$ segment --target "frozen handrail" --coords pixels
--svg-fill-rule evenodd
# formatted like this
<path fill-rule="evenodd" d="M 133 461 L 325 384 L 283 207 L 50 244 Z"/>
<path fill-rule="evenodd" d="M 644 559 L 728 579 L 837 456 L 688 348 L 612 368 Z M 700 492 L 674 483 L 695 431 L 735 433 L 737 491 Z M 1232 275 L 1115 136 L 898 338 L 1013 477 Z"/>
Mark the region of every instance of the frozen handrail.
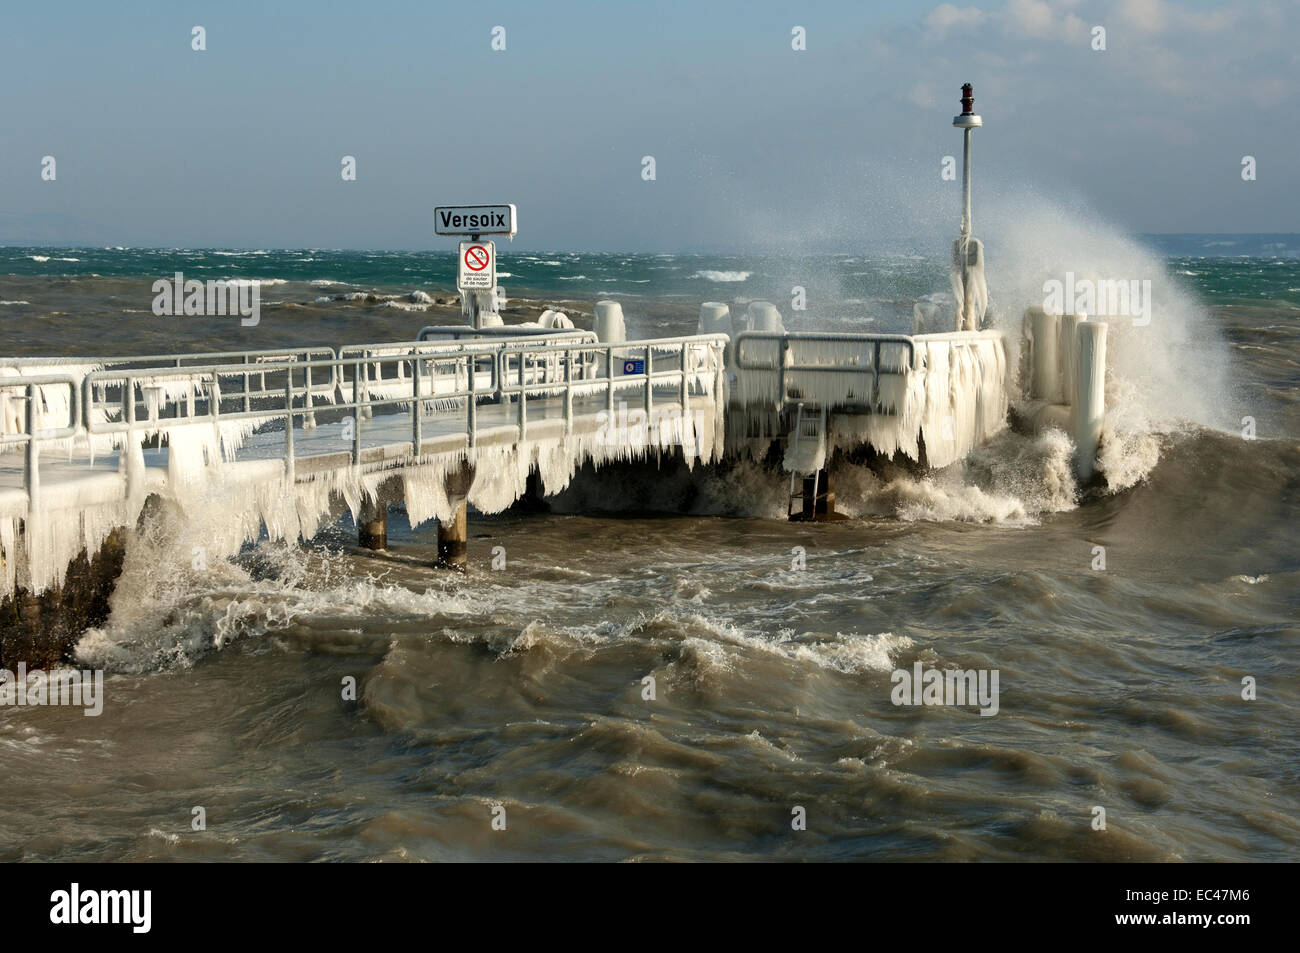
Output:
<path fill-rule="evenodd" d="M 226 412 L 222 410 L 221 378 L 242 375 L 246 365 L 220 365 L 141 371 L 100 371 L 87 376 L 84 383 L 88 402 L 83 415 L 86 430 L 91 433 L 117 432 L 170 427 L 188 424 L 216 424 L 223 420 L 285 420 L 284 462 L 286 479 L 294 479 L 294 418 L 311 415 L 309 376 L 313 370 L 328 371 L 333 378 L 342 380 L 346 370 L 351 369 L 352 397 L 335 404 L 333 410 L 354 410 L 352 463 L 360 465 L 365 413 L 375 407 L 410 404 L 413 456 L 421 454 L 424 405 L 431 399 L 450 401 L 466 400 L 466 428 L 473 443 L 476 399 L 496 393 L 495 362 L 490 360 L 487 387 L 479 386 L 479 376 L 455 368 L 449 378 L 450 386 L 438 388 L 434 379 L 426 392 L 421 367 L 427 360 L 427 354 L 410 354 L 337 357 L 330 360 L 284 363 L 273 369 L 284 378 L 277 394 L 267 390 L 263 406 Z M 136 388 L 160 387 L 175 379 L 195 380 L 200 386 L 191 391 L 183 407 L 177 402 L 175 417 L 161 417 L 146 403 L 151 415 L 141 422 L 137 413 Z M 381 365 L 403 363 L 411 366 L 409 393 L 374 397 L 366 385 L 368 367 L 377 363 Z M 96 386 L 117 388 L 120 392 L 122 421 L 110 421 L 106 413 L 92 414 L 91 396 Z M 484 356 L 492 357 L 498 349 L 490 344 L 440 355 L 440 362 L 469 364 Z M 299 371 L 304 376 L 301 386 L 294 376 Z"/>
<path fill-rule="evenodd" d="M 18 444 L 28 444 L 45 440 L 65 439 L 75 435 L 81 412 L 77 378 L 70 374 L 50 374 L 24 377 L 0 377 L 0 392 L 23 388 L 26 403 L 23 430 L 18 432 L 5 432 L 8 428 L 0 428 L 0 447 Z M 39 427 L 36 417 L 40 395 L 37 388 L 63 386 L 68 389 L 68 424 L 58 427 Z M 10 395 L 2 394 L 5 399 L 5 410 Z"/>
<path fill-rule="evenodd" d="M 1000 331 L 986 330 L 915 335 L 830 332 L 781 332 L 745 331 L 736 337 L 735 358 L 740 385 L 738 398 L 743 402 L 776 404 L 781 407 L 810 402 L 833 407 L 867 407 L 875 410 L 881 406 L 881 377 L 903 377 L 921 369 L 928 348 L 917 346 L 938 343 L 969 347 L 988 340 L 1004 338 Z M 891 360 L 886 348 L 905 349 L 906 355 L 898 353 L 899 360 Z"/>
<path fill-rule="evenodd" d="M 40 356 L 32 357 L 0 357 L 0 367 L 57 367 L 70 364 L 92 365 L 99 369 L 147 368 L 154 365 L 183 367 L 193 362 L 209 365 L 216 363 L 242 363 L 251 365 L 325 359 L 335 356 L 334 350 L 326 345 L 321 347 L 266 349 L 216 352 L 190 352 L 186 353 L 76 358 Z"/>
<path fill-rule="evenodd" d="M 504 325 L 475 328 L 468 325 L 457 325 L 441 326 L 431 325 L 421 328 L 416 337 L 416 342 L 424 342 L 436 335 L 447 337 L 456 340 L 463 338 L 476 338 L 481 339 L 496 338 L 543 337 L 554 340 L 584 339 L 596 339 L 594 332 L 577 329 L 558 330 L 550 328 L 532 327 L 524 327 L 516 325 Z"/>
<path fill-rule="evenodd" d="M 0 447 L 20 443 L 25 444 L 24 476 L 24 490 L 27 496 L 29 515 L 38 508 L 40 487 L 39 454 L 41 441 L 64 439 L 76 434 L 79 411 L 78 381 L 73 374 L 52 374 L 18 378 L 0 377 L 0 392 L 22 387 L 25 392 L 24 429 L 22 433 L 0 433 Z M 68 387 L 67 407 L 69 423 L 61 427 L 39 427 L 38 401 L 43 400 L 43 387 Z M 8 412 L 9 397 L 5 394 L 2 411 Z"/>
<path fill-rule="evenodd" d="M 563 395 L 566 434 L 572 430 L 574 393 L 587 394 L 605 391 L 607 414 L 613 416 L 615 389 L 626 389 L 628 383 L 639 386 L 646 415 L 652 412 L 655 382 L 673 380 L 677 385 L 681 412 L 687 413 L 692 383 L 711 377 L 707 392 L 720 402 L 723 384 L 724 355 L 729 339 L 724 333 L 622 342 L 595 342 L 558 346 L 530 342 L 510 344 L 499 351 L 497 376 L 502 397 L 517 399 L 520 440 L 526 435 L 528 394 Z M 655 353 L 674 355 L 668 359 L 674 366 L 661 370 L 655 370 Z M 641 371 L 626 371 L 627 362 L 641 362 Z M 622 374 L 614 373 L 616 359 L 625 361 Z M 527 358 L 534 358 L 531 370 Z"/>
<path fill-rule="evenodd" d="M 328 371 L 342 382 L 348 369 L 355 370 L 351 380 L 355 388 L 366 380 L 365 365 L 414 364 L 431 355 L 421 353 L 386 355 L 359 355 L 321 360 L 290 362 L 263 368 L 266 374 L 283 375 L 282 383 L 253 394 L 276 402 L 268 405 L 231 411 L 221 410 L 221 401 L 244 398 L 244 391 L 222 393 L 221 378 L 238 377 L 248 373 L 247 365 L 235 364 L 137 370 L 108 370 L 91 372 L 82 385 L 89 392 L 96 387 L 116 387 L 122 389 L 121 403 L 126 413 L 120 422 L 92 415 L 91 409 L 106 406 L 103 401 L 88 398 L 83 416 L 87 431 L 93 433 L 118 432 L 147 424 L 167 426 L 189 423 L 209 423 L 221 420 L 274 418 L 288 414 L 300 415 L 311 411 L 310 406 L 291 407 L 290 398 L 307 398 L 307 375 L 316 370 Z M 153 416 L 142 421 L 132 408 L 139 400 L 127 400 L 126 390 L 158 388 L 173 380 L 193 382 L 201 386 L 186 399 L 183 412 L 178 401 L 174 417 Z M 333 405 L 333 409 L 345 410 L 357 407 L 389 405 L 410 401 L 417 393 L 388 398 L 358 398 Z M 488 345 L 438 355 L 443 363 L 495 355 L 496 347 Z M 463 397 L 470 390 L 433 394 L 437 397 Z M 495 391 L 494 386 L 473 391 L 481 396 Z M 428 391 L 418 395 L 430 399 Z M 302 373 L 302 383 L 294 375 Z M 201 414 L 198 409 L 200 403 L 205 407 Z"/>
<path fill-rule="evenodd" d="M 763 364 L 745 361 L 744 344 L 748 341 L 782 341 L 784 350 L 789 350 L 791 342 L 810 342 L 852 344 L 868 343 L 873 344 L 894 344 L 907 346 L 909 354 L 909 366 L 914 360 L 914 336 L 899 334 L 861 334 L 834 332 L 787 332 L 745 331 L 738 335 L 736 341 L 737 366 L 743 369 L 774 369 L 776 364 Z M 827 370 L 839 367 L 849 370 L 856 369 L 857 365 L 831 363 L 810 365 L 791 364 L 792 369 L 806 369 Z"/>
<path fill-rule="evenodd" d="M 915 365 L 916 349 L 912 336 L 897 334 L 862 334 L 827 332 L 784 332 L 746 331 L 737 336 L 735 351 L 741 399 L 784 406 L 809 401 L 824 406 L 879 406 L 881 375 L 905 376 Z M 901 365 L 884 363 L 882 351 L 887 346 L 906 348 L 906 362 Z M 753 353 L 756 348 L 767 351 L 762 357 Z M 775 374 L 775 382 L 764 378 Z"/>

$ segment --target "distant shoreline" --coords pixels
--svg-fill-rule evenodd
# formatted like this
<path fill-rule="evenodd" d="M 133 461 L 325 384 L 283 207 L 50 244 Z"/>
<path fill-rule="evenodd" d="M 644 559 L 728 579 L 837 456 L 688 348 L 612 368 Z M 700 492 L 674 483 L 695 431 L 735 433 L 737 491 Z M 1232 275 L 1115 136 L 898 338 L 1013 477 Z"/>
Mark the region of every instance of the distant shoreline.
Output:
<path fill-rule="evenodd" d="M 1252 257 L 1276 255 L 1278 246 L 1286 252 L 1282 257 L 1300 256 L 1300 232 L 1231 233 L 1133 232 L 1135 239 L 1176 257 Z M 0 252 L 11 250 L 118 251 L 166 253 L 184 253 L 188 252 L 253 254 L 318 253 L 353 255 L 451 255 L 450 247 L 439 244 L 420 248 L 378 248 L 273 247 L 264 245 L 233 246 L 229 245 L 112 245 L 59 242 L 47 240 L 0 240 Z M 779 254 L 739 249 L 694 250 L 667 252 L 658 250 L 640 251 L 601 249 L 578 250 L 519 246 L 503 243 L 500 249 L 503 258 L 518 255 L 538 256 L 639 257 L 768 259 L 786 257 Z M 912 252 L 852 249 L 838 251 L 819 251 L 799 255 L 810 259 L 914 257 Z M 899 242 L 901 248 L 915 243 Z"/>

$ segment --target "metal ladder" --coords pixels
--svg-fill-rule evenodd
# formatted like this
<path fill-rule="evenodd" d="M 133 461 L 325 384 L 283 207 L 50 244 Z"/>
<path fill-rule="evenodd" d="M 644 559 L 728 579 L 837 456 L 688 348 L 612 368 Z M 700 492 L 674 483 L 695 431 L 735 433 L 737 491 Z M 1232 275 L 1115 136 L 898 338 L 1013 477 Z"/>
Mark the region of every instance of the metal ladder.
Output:
<path fill-rule="evenodd" d="M 797 458 L 800 441 L 805 438 L 814 439 L 820 442 L 824 439 L 826 431 L 826 411 L 823 406 L 805 417 L 803 402 L 797 405 L 794 435 L 793 456 Z M 795 488 L 802 478 L 806 482 L 807 476 L 792 468 L 791 473 L 787 517 L 789 519 L 795 517 L 795 500 L 800 501 L 800 513 L 807 509 L 803 502 L 809 498 L 806 485 Z M 821 492 L 819 484 L 820 470 L 814 470 L 811 477 L 812 481 L 811 507 L 807 515 L 815 516 L 817 502 Z"/>

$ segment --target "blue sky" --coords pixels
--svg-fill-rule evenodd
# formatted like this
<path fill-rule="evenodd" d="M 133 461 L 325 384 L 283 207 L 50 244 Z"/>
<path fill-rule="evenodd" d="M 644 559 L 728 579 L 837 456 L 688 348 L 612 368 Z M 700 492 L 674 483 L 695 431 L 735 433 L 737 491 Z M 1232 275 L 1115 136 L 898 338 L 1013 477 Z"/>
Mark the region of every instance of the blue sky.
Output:
<path fill-rule="evenodd" d="M 943 155 L 960 155 L 960 134 L 951 127 L 961 82 L 972 81 L 986 126 L 976 133 L 976 234 L 983 210 L 1028 191 L 1142 233 L 1300 231 L 1300 176 L 1292 88 L 1300 70 L 1300 11 L 1295 3 L 1020 0 L 988 4 L 823 2 L 483 3 L 410 2 L 126 3 L 10 6 L 0 30 L 0 93 L 5 121 L 0 155 L 0 241 L 174 246 L 435 248 L 433 205 L 514 201 L 521 211 L 517 248 L 649 251 L 849 250 L 930 244 L 953 230 L 958 186 L 939 177 Z M 340 178 L 342 156 L 357 157 L 357 181 Z M 1241 159 L 1256 156 L 1258 179 L 1242 182 Z M 55 156 L 57 179 L 41 180 L 41 159 Z M 190 49 L 195 24 L 206 28 L 206 51 Z M 506 51 L 491 50 L 491 30 L 506 27 Z M 1106 28 L 1106 51 L 1091 49 L 1092 27 Z M 807 50 L 790 48 L 794 26 L 806 28 Z M 655 156 L 657 180 L 641 179 L 645 155 Z"/>

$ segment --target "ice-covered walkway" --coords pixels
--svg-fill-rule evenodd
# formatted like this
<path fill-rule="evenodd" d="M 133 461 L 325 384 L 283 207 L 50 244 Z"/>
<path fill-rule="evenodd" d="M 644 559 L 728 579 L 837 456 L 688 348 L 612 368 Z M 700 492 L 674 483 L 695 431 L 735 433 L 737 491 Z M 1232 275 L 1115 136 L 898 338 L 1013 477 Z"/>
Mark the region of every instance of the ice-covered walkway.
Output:
<path fill-rule="evenodd" d="M 357 517 L 368 502 L 401 499 L 413 524 L 451 518 L 465 500 L 482 513 L 498 512 L 525 494 L 530 474 L 536 473 L 546 494 L 563 490 L 581 465 L 681 454 L 689 462 L 712 462 L 731 452 L 766 453 L 773 440 L 784 440 L 791 478 L 822 470 L 835 450 L 869 445 L 887 455 L 901 453 L 934 467 L 947 466 L 1006 425 L 1010 381 L 1005 337 L 993 330 L 905 336 L 749 330 L 642 341 L 600 342 L 592 332 L 570 331 L 524 338 L 391 343 L 340 348 L 120 358 L 78 363 L 42 359 L 0 363 L 0 596 L 22 587 L 36 592 L 60 583 L 67 564 L 83 550 L 93 553 L 113 528 L 134 525 L 148 499 L 155 498 L 193 516 L 200 510 L 228 515 L 203 541 L 209 559 L 234 554 L 248 540 L 311 538 L 341 499 Z"/>

